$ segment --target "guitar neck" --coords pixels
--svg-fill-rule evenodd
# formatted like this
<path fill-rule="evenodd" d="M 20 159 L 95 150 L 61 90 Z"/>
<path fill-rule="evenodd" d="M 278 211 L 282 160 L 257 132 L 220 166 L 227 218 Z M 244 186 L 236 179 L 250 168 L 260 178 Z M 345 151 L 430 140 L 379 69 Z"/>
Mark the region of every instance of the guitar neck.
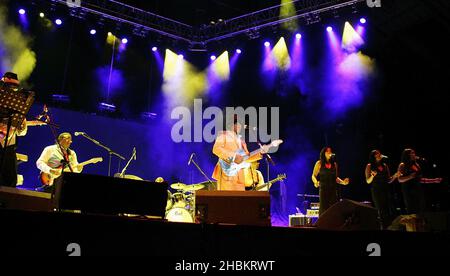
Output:
<path fill-rule="evenodd" d="M 268 186 L 270 187 L 272 184 L 278 181 L 284 180 L 282 178 L 278 178 L 273 180 L 272 180 L 266 183 L 256 186 L 256 189 L 257 191 L 262 189 Z"/>
<path fill-rule="evenodd" d="M 253 157 L 258 154 L 263 150 L 261 149 L 256 149 L 258 150 L 253 150 L 255 151 L 250 152 L 249 156 L 244 159 L 248 159 L 252 157 Z"/>
<path fill-rule="evenodd" d="M 91 164 L 95 162 L 95 161 L 96 160 L 92 159 L 81 163 L 78 164 L 82 166 L 83 166 Z"/>

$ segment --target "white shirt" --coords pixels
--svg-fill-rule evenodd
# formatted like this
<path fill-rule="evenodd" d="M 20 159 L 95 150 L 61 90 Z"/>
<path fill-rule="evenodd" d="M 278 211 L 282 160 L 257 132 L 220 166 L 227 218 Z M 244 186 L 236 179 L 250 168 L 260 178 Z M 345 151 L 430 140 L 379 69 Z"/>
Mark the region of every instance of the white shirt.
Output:
<path fill-rule="evenodd" d="M 57 169 L 62 167 L 61 161 L 64 160 L 64 157 L 59 146 L 57 145 L 53 145 L 45 148 L 36 163 L 38 169 L 42 172 L 46 173 L 50 173 L 50 169 Z M 78 163 L 76 152 L 70 149 L 69 162 L 74 172 L 78 173 L 80 172 L 77 167 Z"/>
<path fill-rule="evenodd" d="M 27 133 L 27 127 L 25 123 L 25 127 L 24 129 L 20 129 L 12 127 L 10 129 L 8 141 L 8 146 L 11 146 L 16 144 L 16 136 L 25 136 Z M 7 128 L 7 120 L 0 120 L 0 141 L 2 146 L 4 146 L 6 136 Z"/>

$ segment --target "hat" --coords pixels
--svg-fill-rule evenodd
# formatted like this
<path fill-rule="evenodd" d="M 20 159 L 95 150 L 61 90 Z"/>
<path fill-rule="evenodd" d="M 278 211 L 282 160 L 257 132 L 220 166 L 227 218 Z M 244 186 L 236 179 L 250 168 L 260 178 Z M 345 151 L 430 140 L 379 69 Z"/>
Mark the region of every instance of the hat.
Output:
<path fill-rule="evenodd" d="M 239 124 L 244 127 L 245 125 L 245 120 L 236 114 L 235 115 L 234 113 L 232 118 L 228 117 L 224 119 L 226 119 L 226 125 L 228 129 L 234 125 Z"/>
<path fill-rule="evenodd" d="M 18 81 L 18 77 L 17 74 L 10 72 L 6 72 L 3 76 L 3 78 L 7 78 L 11 79 L 16 80 Z"/>
<path fill-rule="evenodd" d="M 3 76 L 2 80 L 4 83 L 11 84 L 19 85 L 19 82 L 17 74 L 10 72 L 6 72 Z"/>

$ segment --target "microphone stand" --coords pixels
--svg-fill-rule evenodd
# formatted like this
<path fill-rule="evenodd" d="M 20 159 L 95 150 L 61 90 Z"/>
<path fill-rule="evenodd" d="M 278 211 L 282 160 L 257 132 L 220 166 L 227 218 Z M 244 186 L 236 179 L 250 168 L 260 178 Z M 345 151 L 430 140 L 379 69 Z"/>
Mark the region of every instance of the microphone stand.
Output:
<path fill-rule="evenodd" d="M 193 163 L 200 172 L 205 178 L 205 180 L 206 178 L 208 183 L 209 181 L 209 185 L 212 186 L 214 185 L 214 183 L 203 171 L 200 167 L 195 161 L 193 157 L 191 161 Z"/>
<path fill-rule="evenodd" d="M 81 133 L 80 135 L 81 135 L 95 144 L 100 147 L 105 149 L 109 154 L 108 174 L 108 176 L 111 176 L 111 163 L 112 157 L 113 155 L 118 157 L 120 163 L 120 160 L 126 160 L 126 158 L 125 158 L 119 154 L 113 151 L 108 147 L 102 144 L 98 141 L 92 138 L 85 133 Z"/>
<path fill-rule="evenodd" d="M 128 162 L 121 172 L 119 176 L 119 178 L 123 178 L 125 173 L 125 172 L 133 159 L 136 157 L 136 151 L 134 147 L 133 153 L 129 160 L 128 161 Z"/>
<path fill-rule="evenodd" d="M 265 182 L 270 181 L 270 165 L 271 163 L 274 167 L 276 165 L 272 158 L 271 157 L 267 152 L 265 155 L 266 164 L 267 168 L 267 178 Z M 254 133 L 254 134 L 256 138 L 257 143 L 262 150 L 263 147 L 258 138 L 256 131 L 252 128 L 249 129 Z"/>

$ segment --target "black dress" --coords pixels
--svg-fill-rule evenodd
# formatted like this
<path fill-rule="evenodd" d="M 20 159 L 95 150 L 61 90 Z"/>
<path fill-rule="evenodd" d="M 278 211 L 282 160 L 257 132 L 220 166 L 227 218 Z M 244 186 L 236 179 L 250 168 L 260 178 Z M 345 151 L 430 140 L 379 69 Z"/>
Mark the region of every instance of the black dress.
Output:
<path fill-rule="evenodd" d="M 425 200 L 423 192 L 422 185 L 419 181 L 421 176 L 421 169 L 419 165 L 415 162 L 411 164 L 404 166 L 402 173 L 405 177 L 415 172 L 417 177 L 401 184 L 403 198 L 406 209 L 406 214 L 417 214 L 423 212 L 425 209 Z"/>
<path fill-rule="evenodd" d="M 9 146 L 5 148 L 0 145 L 0 163 L 3 161 L 3 164 L 0 164 L 0 182 L 0 186 L 16 187 L 17 181 L 17 162 L 16 149 L 16 145 Z"/>
<path fill-rule="evenodd" d="M 328 169 L 326 165 L 321 165 L 320 172 L 319 171 L 320 191 L 319 190 L 320 203 L 319 216 L 323 214 L 326 210 L 336 203 L 338 202 L 337 189 L 337 182 L 336 184 L 337 174 L 336 166 L 333 162 L 333 164 L 328 164 Z"/>
<path fill-rule="evenodd" d="M 391 188 L 389 184 L 389 179 L 388 168 L 385 163 L 381 163 L 375 167 L 371 165 L 371 170 L 377 172 L 377 175 L 373 179 L 371 187 L 371 191 L 372 199 L 377 210 L 384 230 L 390 225 L 394 217 L 394 211 L 393 209 Z"/>

